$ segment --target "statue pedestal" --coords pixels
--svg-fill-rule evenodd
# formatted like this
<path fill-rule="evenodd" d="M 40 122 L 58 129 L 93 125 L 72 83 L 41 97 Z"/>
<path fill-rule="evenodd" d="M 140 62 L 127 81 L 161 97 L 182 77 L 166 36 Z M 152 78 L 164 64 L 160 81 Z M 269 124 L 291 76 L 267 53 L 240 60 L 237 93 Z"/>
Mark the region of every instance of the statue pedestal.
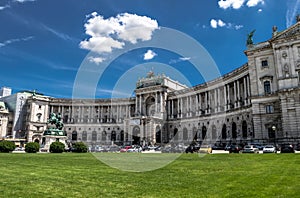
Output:
<path fill-rule="evenodd" d="M 64 144 L 65 146 L 65 148 L 67 148 L 67 144 L 66 143 L 67 137 L 64 131 L 56 129 L 48 129 L 44 132 L 43 137 L 43 143 L 42 141 L 43 147 L 42 146 L 41 151 L 45 152 L 49 152 L 50 148 L 50 145 L 54 142 L 60 142 Z"/>

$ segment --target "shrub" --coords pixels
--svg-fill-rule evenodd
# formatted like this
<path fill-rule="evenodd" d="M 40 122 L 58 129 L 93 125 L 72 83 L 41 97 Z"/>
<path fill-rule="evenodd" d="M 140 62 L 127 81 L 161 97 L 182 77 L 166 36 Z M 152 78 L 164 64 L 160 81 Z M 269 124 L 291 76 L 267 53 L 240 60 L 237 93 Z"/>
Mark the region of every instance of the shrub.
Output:
<path fill-rule="evenodd" d="M 73 146 L 74 150 L 72 151 L 79 153 L 83 153 L 87 152 L 88 149 L 86 145 L 82 142 L 76 142 Z"/>
<path fill-rule="evenodd" d="M 40 145 L 36 142 L 30 142 L 26 144 L 25 148 L 25 152 L 30 153 L 35 153 L 39 151 Z"/>
<path fill-rule="evenodd" d="M 65 147 L 65 145 L 63 143 L 59 142 L 53 142 L 52 144 L 51 142 L 50 148 L 50 152 L 53 153 L 62 153 L 64 151 Z"/>
<path fill-rule="evenodd" d="M 16 147 L 17 146 L 13 143 L 15 142 L 6 141 L 8 140 L 4 140 L 0 142 L 0 152 L 8 152 L 6 153 L 13 151 Z"/>

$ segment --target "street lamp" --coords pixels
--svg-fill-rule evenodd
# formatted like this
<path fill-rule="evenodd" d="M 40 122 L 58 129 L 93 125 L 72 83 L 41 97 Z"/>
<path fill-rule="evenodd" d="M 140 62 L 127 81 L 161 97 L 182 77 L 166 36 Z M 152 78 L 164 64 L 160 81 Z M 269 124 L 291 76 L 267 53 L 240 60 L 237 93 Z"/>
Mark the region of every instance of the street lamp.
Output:
<path fill-rule="evenodd" d="M 273 124 L 272 129 L 274 133 L 274 146 L 276 146 L 276 126 L 274 125 Z"/>

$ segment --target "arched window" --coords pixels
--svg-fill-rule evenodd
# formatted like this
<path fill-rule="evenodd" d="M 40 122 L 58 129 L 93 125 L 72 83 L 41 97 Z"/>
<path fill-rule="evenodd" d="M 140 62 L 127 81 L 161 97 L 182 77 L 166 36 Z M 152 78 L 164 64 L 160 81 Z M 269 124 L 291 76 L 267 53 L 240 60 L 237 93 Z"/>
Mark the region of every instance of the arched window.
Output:
<path fill-rule="evenodd" d="M 264 84 L 264 90 L 265 94 L 270 94 L 271 92 L 271 85 L 270 81 L 265 81 Z"/>
<path fill-rule="evenodd" d="M 97 133 L 98 132 L 94 131 L 92 133 L 92 141 L 97 141 Z"/>
<path fill-rule="evenodd" d="M 161 136 L 162 138 L 161 134 L 161 130 L 159 126 L 157 126 L 156 129 L 156 143 L 161 143 Z"/>
<path fill-rule="evenodd" d="M 237 138 L 237 127 L 235 122 L 233 122 L 232 125 L 232 138 L 235 139 Z"/>
<path fill-rule="evenodd" d="M 82 136 L 82 141 L 87 141 L 87 132 L 85 131 L 83 131 Z"/>
<path fill-rule="evenodd" d="M 122 130 L 120 134 L 122 134 L 120 136 L 121 140 L 119 140 L 123 142 L 124 140 L 124 131 Z"/>
<path fill-rule="evenodd" d="M 72 133 L 72 139 L 73 141 L 77 141 L 77 133 L 78 132 L 74 131 Z"/>
<path fill-rule="evenodd" d="M 195 126 L 193 129 L 193 140 L 196 141 L 197 141 L 198 138 L 197 129 Z"/>
<path fill-rule="evenodd" d="M 37 116 L 37 121 L 40 122 L 41 120 L 42 115 L 43 114 L 39 113 L 35 116 Z"/>

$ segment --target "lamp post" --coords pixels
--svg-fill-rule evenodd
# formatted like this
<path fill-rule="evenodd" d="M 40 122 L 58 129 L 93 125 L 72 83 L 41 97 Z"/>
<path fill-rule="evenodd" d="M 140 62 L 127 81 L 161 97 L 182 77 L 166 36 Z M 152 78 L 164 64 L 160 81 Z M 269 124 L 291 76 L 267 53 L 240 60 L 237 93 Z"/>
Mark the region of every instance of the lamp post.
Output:
<path fill-rule="evenodd" d="M 274 133 L 274 146 L 276 146 L 276 126 L 274 125 L 273 124 L 272 129 Z"/>

